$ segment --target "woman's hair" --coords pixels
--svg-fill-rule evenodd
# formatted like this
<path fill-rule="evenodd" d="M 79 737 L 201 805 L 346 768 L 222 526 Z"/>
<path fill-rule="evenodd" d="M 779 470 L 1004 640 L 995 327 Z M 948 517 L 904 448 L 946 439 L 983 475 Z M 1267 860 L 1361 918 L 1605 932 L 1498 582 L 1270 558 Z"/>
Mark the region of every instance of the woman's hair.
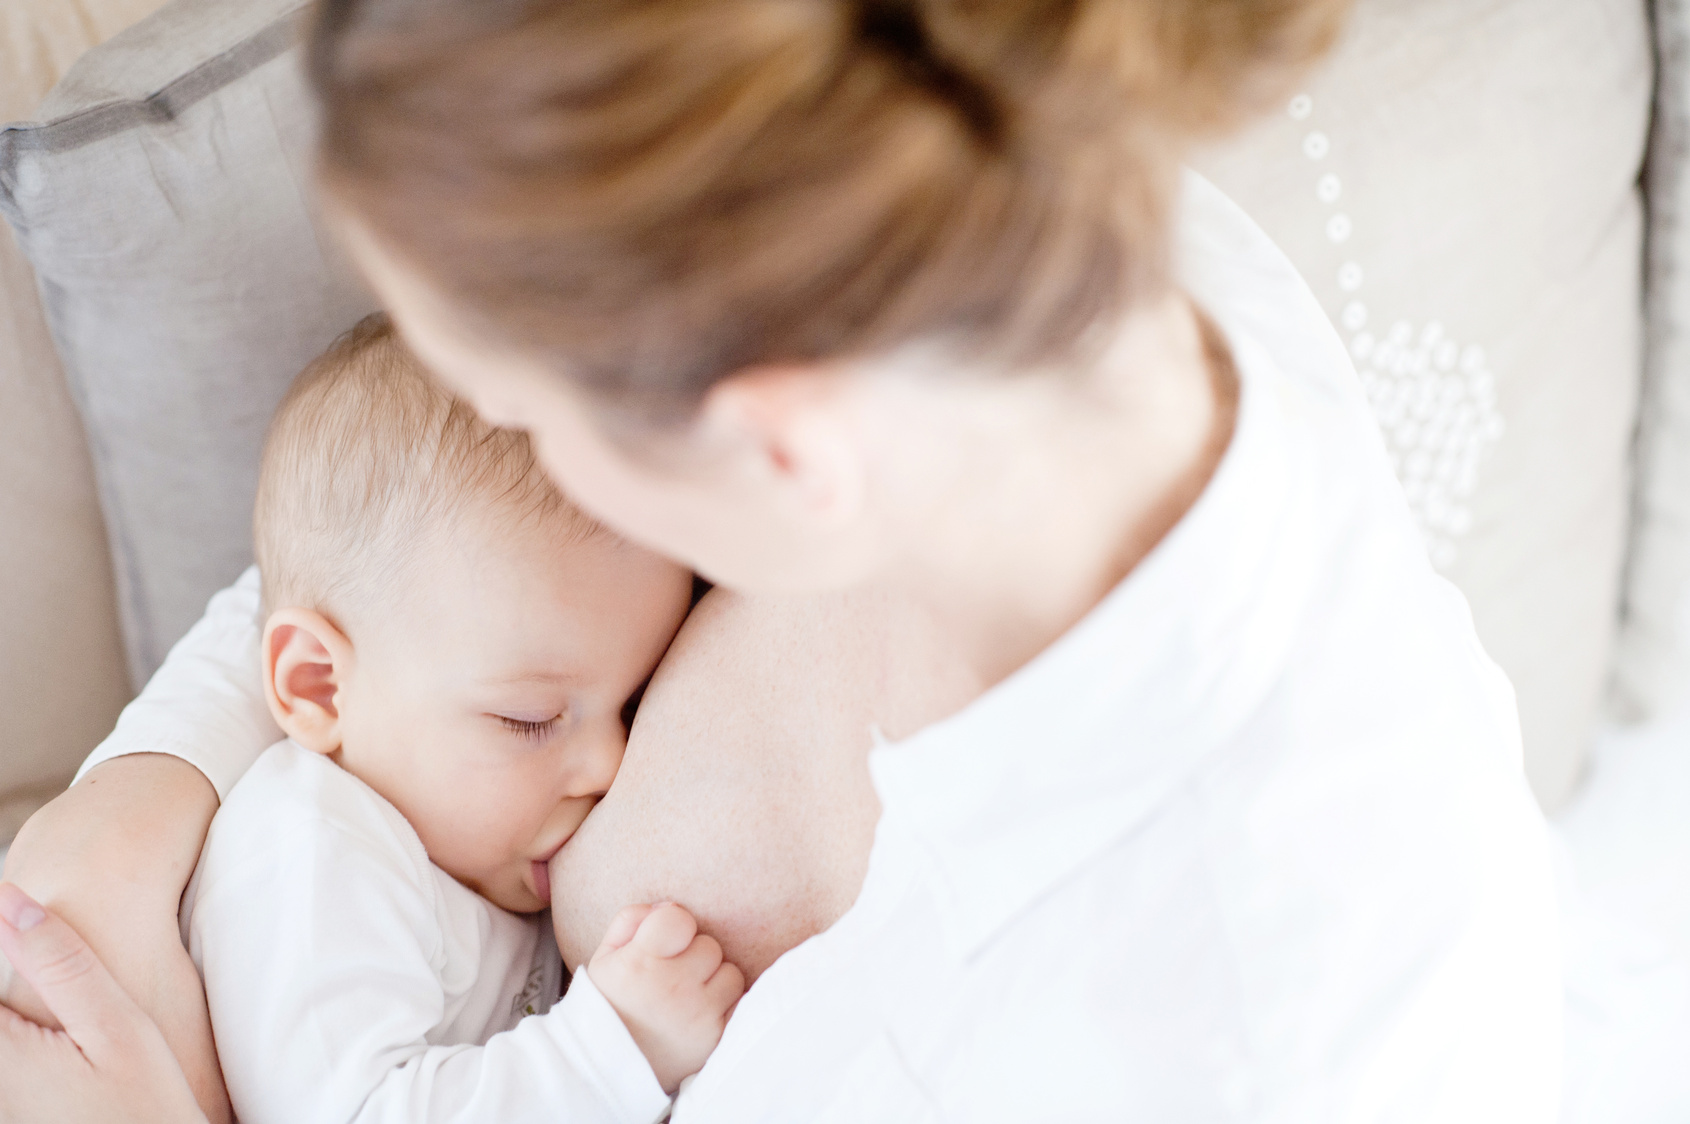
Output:
<path fill-rule="evenodd" d="M 1170 220 L 1184 146 L 1274 102 L 1334 38 L 1349 0 L 322 0 L 310 44 L 310 73 L 323 108 L 322 171 L 329 192 L 394 256 L 422 274 L 487 340 L 535 354 L 602 398 L 647 410 L 687 410 L 721 377 L 755 365 L 846 359 L 928 336 L 950 339 L 976 357 L 1010 368 L 1071 360 L 1128 306 L 1169 286 Z"/>

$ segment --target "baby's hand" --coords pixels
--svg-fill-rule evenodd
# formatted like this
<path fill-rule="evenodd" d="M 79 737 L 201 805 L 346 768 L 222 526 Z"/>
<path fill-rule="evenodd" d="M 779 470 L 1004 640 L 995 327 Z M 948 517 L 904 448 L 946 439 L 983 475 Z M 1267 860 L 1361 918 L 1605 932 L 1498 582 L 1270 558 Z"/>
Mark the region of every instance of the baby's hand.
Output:
<path fill-rule="evenodd" d="M 618 914 L 587 967 L 591 980 L 621 1017 L 667 1093 L 674 1094 L 681 1080 L 699 1070 L 719 1040 L 731 1009 L 746 989 L 740 969 L 724 961 L 721 948 L 713 938 L 698 933 L 696 921 L 686 909 L 671 903 L 627 907 Z"/>

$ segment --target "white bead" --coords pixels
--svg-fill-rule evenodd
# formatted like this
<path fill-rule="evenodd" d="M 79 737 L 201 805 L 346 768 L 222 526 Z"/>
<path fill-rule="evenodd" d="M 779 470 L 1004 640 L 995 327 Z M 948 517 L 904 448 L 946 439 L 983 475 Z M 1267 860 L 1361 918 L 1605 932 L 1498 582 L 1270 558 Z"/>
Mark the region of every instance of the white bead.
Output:
<path fill-rule="evenodd" d="M 1351 351 L 1354 358 L 1358 360 L 1365 360 L 1373 352 L 1376 342 L 1372 334 L 1364 331 L 1354 336 L 1351 342 Z M 1362 308 L 1363 319 L 1365 322 L 1365 308 Z"/>
<path fill-rule="evenodd" d="M 1287 107 L 1287 112 L 1292 119 L 1300 121 L 1307 119 L 1313 112 L 1313 100 L 1311 96 L 1305 93 L 1299 93 L 1291 99 Z"/>
<path fill-rule="evenodd" d="M 1459 357 L 1460 346 L 1452 340 L 1445 340 L 1437 345 L 1434 355 L 1434 362 L 1439 370 L 1448 371 L 1452 370 L 1456 367 Z"/>
<path fill-rule="evenodd" d="M 1363 271 L 1359 263 L 1351 261 L 1343 264 L 1339 269 L 1337 279 L 1340 289 L 1345 292 L 1353 292 L 1361 287 L 1363 280 Z"/>
<path fill-rule="evenodd" d="M 1412 326 L 1406 321 L 1400 320 L 1391 327 L 1388 338 L 1391 342 L 1399 347 L 1407 346 L 1412 337 Z"/>
<path fill-rule="evenodd" d="M 1353 332 L 1358 331 L 1366 325 L 1368 318 L 1368 311 L 1365 305 L 1359 301 L 1350 301 L 1341 312 L 1341 319 L 1344 327 L 1348 330 Z"/>
<path fill-rule="evenodd" d="M 1341 213 L 1331 216 L 1326 225 L 1326 234 L 1331 241 L 1340 244 L 1348 240 L 1352 232 L 1352 224 L 1350 219 L 1346 214 Z"/>
<path fill-rule="evenodd" d="M 1303 152 L 1311 160 L 1321 160 L 1330 152 L 1330 141 L 1326 134 L 1317 131 L 1309 133 L 1303 140 Z"/>
<path fill-rule="evenodd" d="M 1317 181 L 1316 190 L 1317 197 L 1322 203 L 1331 204 L 1338 200 L 1342 192 L 1342 184 L 1340 179 L 1336 174 L 1326 173 Z"/>

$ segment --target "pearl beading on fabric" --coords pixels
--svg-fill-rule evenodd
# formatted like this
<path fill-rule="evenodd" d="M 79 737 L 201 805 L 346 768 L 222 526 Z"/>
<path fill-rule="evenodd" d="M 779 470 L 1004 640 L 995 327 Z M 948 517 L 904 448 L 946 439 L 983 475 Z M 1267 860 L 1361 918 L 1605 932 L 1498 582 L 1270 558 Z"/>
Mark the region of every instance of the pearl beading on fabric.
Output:
<path fill-rule="evenodd" d="M 1503 435 L 1505 424 L 1496 404 L 1496 381 L 1481 347 L 1451 339 L 1442 324 L 1433 319 L 1418 327 L 1408 319 L 1398 319 L 1379 338 L 1369 326 L 1373 314 L 1360 296 L 1367 275 L 1360 263 L 1349 259 L 1339 266 L 1335 278 L 1340 307 L 1335 319 L 1355 361 L 1360 382 L 1383 433 L 1392 464 L 1425 539 L 1432 563 L 1441 570 L 1451 567 L 1457 556 L 1457 543 L 1472 530 L 1470 502 L 1486 451 Z M 1325 207 L 1324 234 L 1335 246 L 1347 243 L 1355 231 L 1350 215 L 1338 208 L 1345 187 L 1336 171 L 1322 171 L 1315 183 L 1315 198 Z M 1334 149 L 1329 135 L 1311 128 L 1300 141 L 1303 155 L 1316 165 L 1325 161 Z M 1293 121 L 1309 122 L 1315 110 L 1312 96 L 1303 92 L 1290 99 L 1286 111 Z"/>

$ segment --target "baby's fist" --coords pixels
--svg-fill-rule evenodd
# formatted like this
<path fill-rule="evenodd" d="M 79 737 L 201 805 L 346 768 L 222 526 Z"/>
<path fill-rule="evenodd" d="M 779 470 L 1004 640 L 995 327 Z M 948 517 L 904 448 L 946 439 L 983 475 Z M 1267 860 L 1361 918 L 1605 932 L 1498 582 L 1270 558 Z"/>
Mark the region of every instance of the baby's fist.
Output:
<path fill-rule="evenodd" d="M 621 1017 L 667 1093 L 674 1094 L 681 1080 L 699 1070 L 721 1037 L 730 1010 L 746 989 L 740 969 L 724 961 L 721 948 L 713 938 L 699 933 L 693 915 L 676 904 L 630 906 L 619 913 L 586 968 L 591 980 Z"/>

